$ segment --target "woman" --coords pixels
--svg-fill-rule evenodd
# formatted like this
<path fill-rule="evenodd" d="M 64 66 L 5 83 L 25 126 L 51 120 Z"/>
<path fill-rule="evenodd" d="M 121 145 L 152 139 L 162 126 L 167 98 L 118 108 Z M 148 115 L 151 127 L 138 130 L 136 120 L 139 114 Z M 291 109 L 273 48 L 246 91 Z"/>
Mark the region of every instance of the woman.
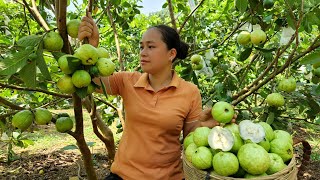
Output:
<path fill-rule="evenodd" d="M 140 42 L 140 64 L 144 73 L 134 72 L 118 72 L 108 77 L 102 77 L 102 81 L 106 88 L 108 94 L 117 95 L 122 96 L 126 115 L 125 128 L 113 163 L 111 167 L 111 174 L 105 179 L 123 179 L 134 180 L 139 179 L 154 180 L 158 179 L 164 180 L 168 179 L 176 180 L 184 178 L 182 168 L 180 134 L 182 130 L 184 138 L 185 136 L 199 126 L 205 126 L 212 127 L 219 124 L 212 119 L 210 108 L 202 112 L 201 96 L 197 86 L 180 78 L 172 68 L 172 63 L 178 58 L 184 60 L 187 56 L 189 46 L 180 40 L 178 33 L 173 29 L 164 25 L 159 25 L 150 28 L 144 33 Z M 78 40 L 88 38 L 90 44 L 98 47 L 99 39 L 99 35 L 97 27 L 90 15 L 83 18 L 79 30 Z M 94 81 L 100 86 L 100 80 L 96 79 Z M 103 92 L 100 88 L 99 92 Z"/>

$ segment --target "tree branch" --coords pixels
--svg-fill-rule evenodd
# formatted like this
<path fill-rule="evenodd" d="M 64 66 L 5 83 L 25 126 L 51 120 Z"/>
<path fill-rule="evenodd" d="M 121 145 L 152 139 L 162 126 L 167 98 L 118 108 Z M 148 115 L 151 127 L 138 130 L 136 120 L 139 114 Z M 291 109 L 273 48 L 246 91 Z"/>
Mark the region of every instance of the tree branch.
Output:
<path fill-rule="evenodd" d="M 0 82 L 0 87 L 2 88 L 6 88 L 19 90 L 28 91 L 41 92 L 46 94 L 55 96 L 63 98 L 71 98 L 71 96 L 69 95 L 61 94 L 53 92 L 48 91 L 43 89 L 37 88 L 31 88 L 18 86 L 6 84 Z"/>
<path fill-rule="evenodd" d="M 56 3 L 56 13 L 57 25 L 59 33 L 63 40 L 63 46 L 62 51 L 68 54 L 73 54 L 73 51 L 69 42 L 68 37 L 66 23 L 66 17 L 67 11 L 66 13 L 66 8 L 62 8 L 67 5 L 64 2 L 64 0 L 59 0 L 60 1 Z"/>
<path fill-rule="evenodd" d="M 30 7 L 26 1 L 27 0 L 23 0 L 23 3 L 26 8 L 27 6 L 27 8 L 30 13 L 35 19 L 40 26 L 46 31 L 49 31 L 50 29 L 46 22 L 41 15 L 38 10 L 36 6 L 35 0 L 31 0 L 32 4 L 32 7 Z"/>
<path fill-rule="evenodd" d="M 172 25 L 175 30 L 177 30 L 177 27 L 174 15 L 174 13 L 173 9 L 172 2 L 171 0 L 167 0 L 168 4 L 168 7 L 170 15 Z"/>
<path fill-rule="evenodd" d="M 120 64 L 120 70 L 123 71 L 124 71 L 124 67 L 123 62 L 121 56 L 121 52 L 120 45 L 119 41 L 118 34 L 113 18 L 111 12 L 111 5 L 109 1 L 107 8 L 106 6 L 107 10 L 107 14 L 109 18 L 110 22 L 111 25 L 114 33 L 115 40 L 117 52 L 119 64 Z"/>
<path fill-rule="evenodd" d="M 186 18 L 178 30 L 178 33 L 180 33 L 183 28 L 184 27 L 186 23 L 194 13 L 200 6 L 204 1 L 205 0 L 201 0 L 198 4 L 191 12 Z"/>
<path fill-rule="evenodd" d="M 24 108 L 19 106 L 13 103 L 12 103 L 4 98 L 0 97 L 0 104 L 2 104 L 11 108 L 11 109 L 18 110 L 22 110 L 26 108 Z"/>

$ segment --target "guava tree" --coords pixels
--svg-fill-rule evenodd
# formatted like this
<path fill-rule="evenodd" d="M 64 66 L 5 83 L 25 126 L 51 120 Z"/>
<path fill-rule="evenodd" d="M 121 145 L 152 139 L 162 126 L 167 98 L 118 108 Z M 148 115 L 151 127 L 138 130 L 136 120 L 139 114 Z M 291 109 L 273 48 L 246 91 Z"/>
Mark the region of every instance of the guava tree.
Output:
<path fill-rule="evenodd" d="M 75 128 L 66 132 L 74 137 L 82 154 L 87 174 L 89 179 L 96 179 L 90 152 L 83 134 L 83 107 L 90 112 L 94 131 L 105 144 L 111 162 L 114 156 L 115 148 L 113 133 L 106 125 L 117 116 L 121 122 L 121 129 L 125 128 L 121 98 L 88 93 L 88 89 L 78 88 L 72 93 L 61 92 L 57 83 L 64 73 L 58 62 L 59 58 L 66 54 L 73 55 L 76 49 L 87 42 L 81 42 L 67 33 L 67 22 L 73 19 L 79 19 L 90 11 L 98 26 L 100 34 L 100 47 L 104 47 L 115 63 L 117 71 L 129 70 L 127 71 L 139 70 L 139 38 L 148 27 L 157 24 L 167 24 L 175 28 L 184 40 L 191 45 L 188 61 L 177 61 L 173 66 L 181 77 L 198 85 L 202 95 L 204 106 L 212 106 L 215 102 L 223 100 L 232 103 L 239 113 L 238 120 L 253 119 L 266 122 L 277 128 L 283 128 L 297 121 L 312 124 L 319 124 L 320 100 L 320 74 L 320 49 L 320 3 L 315 0 L 245 0 L 181 1 L 169 0 L 163 4 L 162 11 L 146 15 L 140 14 L 136 0 L 84 1 L 82 5 L 75 1 L 57 0 L 53 2 L 49 1 L 8 1 L 0 0 L 2 25 L 1 44 L 0 76 L 1 96 L 1 133 L 5 132 L 12 136 L 16 132 L 22 132 L 13 128 L 11 124 L 13 115 L 22 110 L 57 104 L 62 104 L 61 100 L 72 99 L 75 117 Z M 62 49 L 58 51 L 48 50 L 44 45 L 44 39 L 50 32 L 57 32 L 63 41 Z M 112 109 L 110 114 L 99 111 L 97 104 L 104 108 Z M 68 65 L 74 68 L 73 58 L 67 58 Z M 280 97 L 266 98 L 273 93 L 278 93 Z M 74 4 L 75 11 L 70 11 L 68 4 Z M 198 55 L 199 59 L 192 59 L 192 55 Z M 109 117 L 106 124 L 104 117 Z"/>

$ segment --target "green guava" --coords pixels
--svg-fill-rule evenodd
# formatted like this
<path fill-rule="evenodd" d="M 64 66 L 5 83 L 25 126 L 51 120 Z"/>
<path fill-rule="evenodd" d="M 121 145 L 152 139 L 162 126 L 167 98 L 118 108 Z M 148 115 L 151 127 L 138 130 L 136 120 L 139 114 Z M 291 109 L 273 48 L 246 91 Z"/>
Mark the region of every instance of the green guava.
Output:
<path fill-rule="evenodd" d="M 211 130 L 210 128 L 206 127 L 199 127 L 195 129 L 193 135 L 193 141 L 198 147 L 202 146 L 206 146 L 210 145 L 208 143 L 208 136 Z"/>
<path fill-rule="evenodd" d="M 20 111 L 13 116 L 12 121 L 12 125 L 17 128 L 23 131 L 29 128 L 32 123 L 34 119 L 34 117 L 33 113 L 29 110 L 22 110 Z"/>
<path fill-rule="evenodd" d="M 237 154 L 238 159 L 241 166 L 245 171 L 251 174 L 256 175 L 262 174 L 265 173 L 270 166 L 270 158 L 267 151 L 262 147 L 254 143 L 247 143 L 249 144 L 244 144 L 239 150 Z"/>
<path fill-rule="evenodd" d="M 248 173 L 246 174 L 245 174 L 244 178 L 248 179 L 253 178 L 261 177 L 264 176 L 269 176 L 265 173 L 257 175 L 253 175 Z"/>
<path fill-rule="evenodd" d="M 50 123 L 52 119 L 52 115 L 50 111 L 44 108 L 37 108 L 34 114 L 35 118 L 35 123 L 39 125 L 44 125 Z"/>
<path fill-rule="evenodd" d="M 291 135 L 287 131 L 281 130 L 276 130 L 274 131 L 275 137 L 275 139 L 279 139 L 283 138 L 287 140 L 292 146 L 293 144 L 293 139 Z"/>
<path fill-rule="evenodd" d="M 279 83 L 278 85 L 278 89 L 289 93 L 295 91 L 296 87 L 296 80 L 291 76 L 292 77 L 282 79 Z"/>
<path fill-rule="evenodd" d="M 313 75 L 311 79 L 311 82 L 314 84 L 318 84 L 320 81 L 320 77 L 318 77 L 314 75 Z"/>
<path fill-rule="evenodd" d="M 111 59 L 107 58 L 99 58 L 96 64 L 96 66 L 98 69 L 100 75 L 103 76 L 108 76 L 114 73 L 115 69 L 115 65 L 112 61 Z"/>
<path fill-rule="evenodd" d="M 239 126 L 238 124 L 232 123 L 228 123 L 230 124 L 226 124 L 224 127 L 224 128 L 229 130 L 233 133 L 239 134 L 240 133 Z"/>
<path fill-rule="evenodd" d="M 251 37 L 250 32 L 246 31 L 241 31 L 237 37 L 237 43 L 241 45 L 246 45 L 251 41 Z"/>
<path fill-rule="evenodd" d="M 94 90 L 96 89 L 95 85 L 94 85 L 91 83 L 90 83 L 87 88 L 87 94 L 90 94 L 96 91 Z"/>
<path fill-rule="evenodd" d="M 317 63 L 314 63 L 312 67 L 315 69 L 319 67 L 320 67 L 320 62 L 315 62 Z"/>
<path fill-rule="evenodd" d="M 81 22 L 79 19 L 73 19 L 69 21 L 68 20 L 67 27 L 67 32 L 69 35 L 70 36 L 73 38 L 77 38 L 78 36 L 79 27 Z"/>
<path fill-rule="evenodd" d="M 265 32 L 263 30 L 259 29 L 252 31 L 250 35 L 251 36 L 251 40 L 252 44 L 257 45 L 259 45 L 265 42 L 267 37 Z"/>
<path fill-rule="evenodd" d="M 264 122 L 259 122 L 260 125 L 264 128 L 265 134 L 265 139 L 269 141 L 270 142 L 274 139 L 275 135 L 273 130 L 272 128 L 268 123 Z"/>
<path fill-rule="evenodd" d="M 108 52 L 105 48 L 101 47 L 98 47 L 97 49 L 99 57 L 100 58 L 110 58 L 110 56 Z"/>
<path fill-rule="evenodd" d="M 193 166 L 197 168 L 198 169 L 205 170 L 203 169 L 208 169 L 212 167 L 212 154 L 208 147 L 201 146 L 199 147 L 198 147 L 192 156 L 192 162 Z"/>
<path fill-rule="evenodd" d="M 271 153 L 275 153 L 279 155 L 283 160 L 285 162 L 290 161 L 293 156 L 293 147 L 292 145 L 287 139 L 283 138 L 275 138 L 275 139 L 271 141 L 270 146 L 270 151 Z"/>
<path fill-rule="evenodd" d="M 192 142 L 193 144 L 193 136 L 194 132 L 190 132 L 184 139 L 183 141 L 184 149 L 186 149 Z"/>
<path fill-rule="evenodd" d="M 196 151 L 198 147 L 197 146 L 195 143 L 193 143 L 189 144 L 189 146 L 185 149 L 185 153 L 186 159 L 190 162 L 192 162 L 192 157 L 193 155 Z"/>
<path fill-rule="evenodd" d="M 269 106 L 280 107 L 284 105 L 285 101 L 283 97 L 280 93 L 272 93 L 268 95 L 266 99 L 266 101 Z"/>
<path fill-rule="evenodd" d="M 199 70 L 203 69 L 203 64 L 201 63 L 199 64 L 192 64 L 192 69 L 195 70 Z"/>
<path fill-rule="evenodd" d="M 271 162 L 271 164 L 269 168 L 266 172 L 269 176 L 270 175 L 276 173 L 287 167 L 288 166 L 284 163 L 282 158 L 277 154 L 273 153 L 269 153 L 270 158 Z"/>
<path fill-rule="evenodd" d="M 231 132 L 231 131 L 220 126 L 216 126 L 212 128 L 208 136 L 208 140 L 209 146 L 213 149 L 219 149 L 223 151 L 230 151 L 232 148 L 234 144 L 234 138 Z"/>
<path fill-rule="evenodd" d="M 261 125 L 257 123 L 253 123 L 252 121 L 248 120 L 244 120 L 239 123 L 240 135 L 243 140 L 250 140 L 255 143 L 258 143 L 264 140 L 265 138 L 265 133 L 264 129 Z"/>
<path fill-rule="evenodd" d="M 48 50 L 49 51 L 60 51 L 62 48 L 64 43 L 62 38 L 59 33 L 53 31 L 49 31 L 51 32 L 47 33 L 43 39 L 44 44 L 44 48 Z"/>
<path fill-rule="evenodd" d="M 87 71 L 83 70 L 78 70 L 74 72 L 72 76 L 72 83 L 73 83 L 75 87 L 79 88 L 86 87 L 91 83 L 91 77 L 89 73 Z"/>
<path fill-rule="evenodd" d="M 265 140 L 262 141 L 257 144 L 261 146 L 268 152 L 269 152 L 270 148 L 270 142 L 269 141 L 265 139 Z"/>
<path fill-rule="evenodd" d="M 274 5 L 274 1 L 272 0 L 263 0 L 263 7 L 266 9 L 271 9 Z"/>
<path fill-rule="evenodd" d="M 312 71 L 313 75 L 318 76 L 316 77 L 320 77 L 320 67 L 316 68 L 315 67 Z"/>
<path fill-rule="evenodd" d="M 234 115 L 234 110 L 231 104 L 228 103 L 223 101 L 218 101 L 220 102 L 215 103 L 213 107 L 212 108 L 211 113 L 213 118 L 220 123 L 229 123 L 232 119 Z"/>
<path fill-rule="evenodd" d="M 202 56 L 198 54 L 193 54 L 195 55 L 192 55 L 190 59 L 191 59 L 191 63 L 194 64 L 201 64 L 199 63 L 203 64 L 201 62 L 202 60 Z"/>
<path fill-rule="evenodd" d="M 220 152 L 215 155 L 214 156 L 212 161 L 213 167 L 216 173 L 222 176 L 229 176 L 234 174 L 238 171 L 239 167 L 239 163 L 237 157 L 233 153 L 229 152 Z"/>
<path fill-rule="evenodd" d="M 83 65 L 94 65 L 98 60 L 99 56 L 98 52 L 96 48 L 90 44 L 83 44 L 75 51 L 74 56 L 80 59 Z"/>
<path fill-rule="evenodd" d="M 72 81 L 72 77 L 68 75 L 65 74 L 65 75 L 60 78 L 57 83 L 57 87 L 59 88 L 61 92 L 69 94 L 73 93 L 77 90 L 76 89 Z"/>
<path fill-rule="evenodd" d="M 237 153 L 240 148 L 244 143 L 244 142 L 239 133 L 232 133 L 234 141 L 234 145 L 233 145 L 231 150 L 230 151 L 234 153 Z"/>
<path fill-rule="evenodd" d="M 66 74 L 72 74 L 73 72 L 73 71 L 69 66 L 68 59 L 66 58 L 70 57 L 74 57 L 73 55 L 68 54 L 61 56 L 58 60 L 58 64 L 62 72 Z"/>
<path fill-rule="evenodd" d="M 69 117 L 61 117 L 57 119 L 55 124 L 56 128 L 57 131 L 63 133 L 64 133 L 72 129 L 73 127 L 73 122 L 71 118 Z"/>

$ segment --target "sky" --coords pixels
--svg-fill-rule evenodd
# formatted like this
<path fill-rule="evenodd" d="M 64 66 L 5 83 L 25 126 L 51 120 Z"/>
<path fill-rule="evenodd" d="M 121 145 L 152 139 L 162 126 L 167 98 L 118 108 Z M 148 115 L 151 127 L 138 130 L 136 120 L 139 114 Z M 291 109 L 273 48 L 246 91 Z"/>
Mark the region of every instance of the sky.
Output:
<path fill-rule="evenodd" d="M 142 6 L 144 7 L 140 10 L 142 14 L 148 14 L 154 12 L 160 11 L 162 9 L 162 5 L 167 1 L 165 0 L 142 0 L 142 2 L 137 4 Z"/>

